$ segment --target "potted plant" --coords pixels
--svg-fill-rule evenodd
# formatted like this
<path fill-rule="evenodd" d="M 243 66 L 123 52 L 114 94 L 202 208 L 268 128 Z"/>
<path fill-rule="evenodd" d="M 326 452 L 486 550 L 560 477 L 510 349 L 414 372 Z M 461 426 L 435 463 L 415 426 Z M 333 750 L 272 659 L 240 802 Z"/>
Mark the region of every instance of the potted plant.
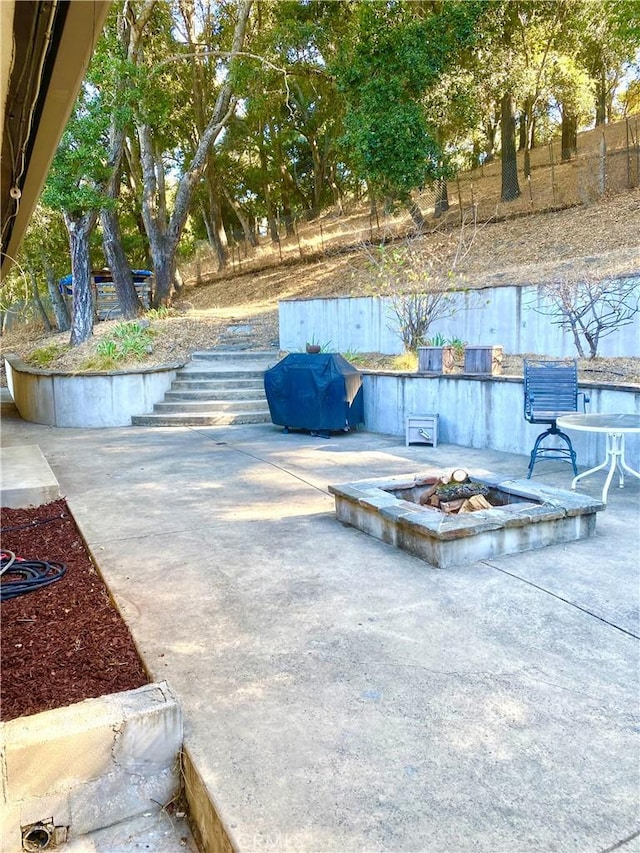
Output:
<path fill-rule="evenodd" d="M 427 340 L 425 346 L 420 346 L 417 348 L 418 354 L 418 372 L 444 373 L 445 374 L 452 373 L 454 369 L 454 347 L 446 341 L 442 335 L 436 334 L 432 338 Z"/>
<path fill-rule="evenodd" d="M 320 344 L 316 339 L 314 335 L 310 342 L 306 342 L 306 352 L 312 354 L 323 352 L 327 352 L 329 348 L 331 342 L 330 341 L 324 344 Z"/>

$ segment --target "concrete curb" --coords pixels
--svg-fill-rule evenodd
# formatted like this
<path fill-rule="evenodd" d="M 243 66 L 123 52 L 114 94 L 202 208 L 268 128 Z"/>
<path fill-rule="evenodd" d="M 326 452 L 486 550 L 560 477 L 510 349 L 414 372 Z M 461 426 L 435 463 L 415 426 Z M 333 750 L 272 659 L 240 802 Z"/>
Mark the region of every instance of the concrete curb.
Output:
<path fill-rule="evenodd" d="M 137 689 L 92 699 L 0 724 L 2 793 L 2 850 L 11 853 L 22 849 L 24 838 L 30 835 L 39 840 L 39 850 L 69 838 L 80 836 L 159 808 L 173 798 L 180 785 L 179 759 L 183 736 L 182 714 L 177 699 L 165 682 L 146 685 Z"/>
<path fill-rule="evenodd" d="M 22 508 L 30 506 L 37 506 L 57 500 L 60 496 L 59 484 L 40 448 L 36 445 L 19 445 L 0 449 L 0 468 L 2 472 L 2 480 L 0 488 L 0 506 L 12 508 Z"/>

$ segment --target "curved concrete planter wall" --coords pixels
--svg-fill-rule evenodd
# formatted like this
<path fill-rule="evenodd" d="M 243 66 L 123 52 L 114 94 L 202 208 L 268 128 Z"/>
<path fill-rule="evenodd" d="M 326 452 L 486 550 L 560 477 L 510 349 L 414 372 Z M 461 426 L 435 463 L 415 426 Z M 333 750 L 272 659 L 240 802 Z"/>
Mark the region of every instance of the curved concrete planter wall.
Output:
<path fill-rule="evenodd" d="M 5 359 L 8 385 L 20 416 L 26 421 L 58 427 L 85 428 L 100 428 L 130 425 L 132 415 L 151 411 L 155 403 L 163 399 L 183 362 L 164 365 L 159 367 L 77 375 L 30 367 L 16 355 L 8 354 Z"/>

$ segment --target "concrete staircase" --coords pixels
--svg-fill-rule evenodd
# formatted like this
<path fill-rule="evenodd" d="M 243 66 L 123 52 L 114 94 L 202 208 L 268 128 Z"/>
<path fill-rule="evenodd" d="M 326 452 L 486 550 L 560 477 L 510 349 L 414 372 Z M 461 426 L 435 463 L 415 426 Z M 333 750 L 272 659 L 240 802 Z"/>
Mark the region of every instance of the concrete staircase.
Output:
<path fill-rule="evenodd" d="M 267 423 L 271 420 L 264 390 L 263 378 L 264 372 L 278 361 L 278 352 L 235 350 L 211 350 L 193 353 L 191 361 L 179 371 L 163 401 L 155 404 L 152 413 L 132 416 L 132 426 L 205 426 L 256 423 Z"/>

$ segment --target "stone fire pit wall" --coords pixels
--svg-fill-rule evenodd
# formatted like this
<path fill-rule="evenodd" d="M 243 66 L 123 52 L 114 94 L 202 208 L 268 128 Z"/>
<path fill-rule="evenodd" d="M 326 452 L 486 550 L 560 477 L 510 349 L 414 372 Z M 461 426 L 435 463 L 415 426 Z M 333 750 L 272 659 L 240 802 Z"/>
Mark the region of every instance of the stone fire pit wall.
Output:
<path fill-rule="evenodd" d="M 456 515 L 448 515 L 435 510 L 423 509 L 415 502 L 421 490 L 419 482 L 428 472 L 423 471 L 418 474 L 367 480 L 329 486 L 329 492 L 334 495 L 337 519 L 389 544 L 407 551 L 436 567 L 444 568 L 576 540 L 593 535 L 596 525 L 596 513 L 605 508 L 603 503 L 591 497 L 538 484 L 534 485 L 527 480 L 505 480 L 500 476 L 486 472 L 470 474 L 471 478 L 499 493 L 504 505 L 490 509 Z"/>

